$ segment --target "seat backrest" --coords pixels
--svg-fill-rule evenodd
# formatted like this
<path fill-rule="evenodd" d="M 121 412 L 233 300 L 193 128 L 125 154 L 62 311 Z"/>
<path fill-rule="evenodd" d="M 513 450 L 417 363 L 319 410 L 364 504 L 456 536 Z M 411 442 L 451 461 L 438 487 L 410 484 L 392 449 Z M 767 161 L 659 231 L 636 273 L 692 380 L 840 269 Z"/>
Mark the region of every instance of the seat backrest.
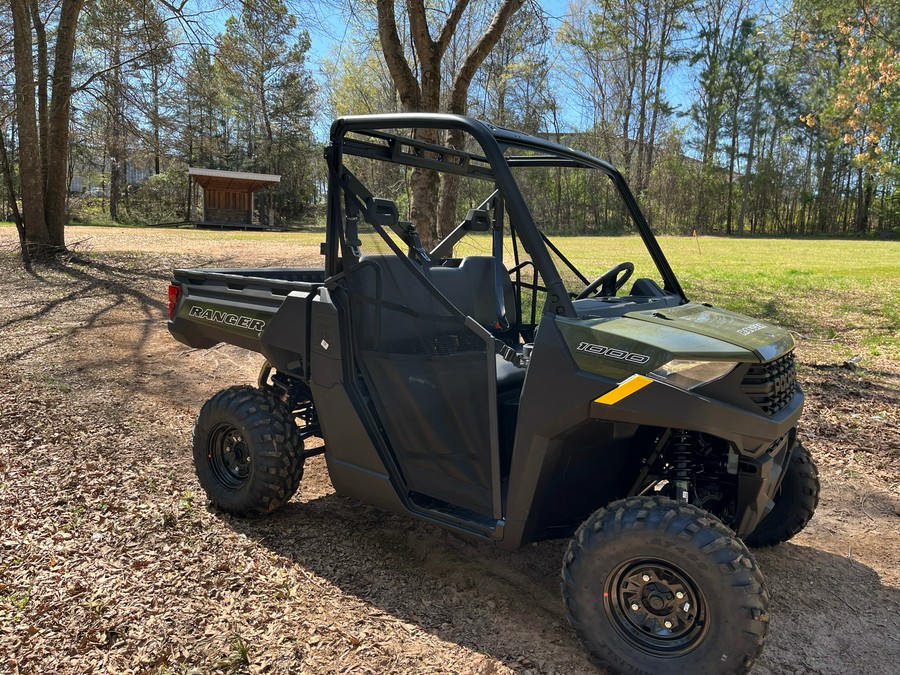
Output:
<path fill-rule="evenodd" d="M 497 308 L 495 275 L 498 271 L 498 264 L 494 257 L 487 256 L 470 256 L 462 259 L 458 266 L 435 267 L 430 270 L 432 281 L 437 289 L 446 297 L 464 314 L 471 317 L 484 326 L 493 327 L 499 318 Z M 504 268 L 500 269 L 503 288 L 505 315 L 511 321 L 515 313 L 513 290 L 509 276 Z"/>
<path fill-rule="evenodd" d="M 427 321 L 427 317 L 450 317 L 451 313 L 401 258 L 391 254 L 364 256 L 348 276 L 353 294 L 357 296 L 360 327 L 365 331 L 359 336 L 363 348 L 374 349 L 376 345 L 396 344 L 439 331 L 444 322 L 432 323 Z M 461 260 L 458 266 L 435 266 L 424 272 L 438 290 L 463 314 L 488 327 L 493 327 L 498 319 L 495 275 L 498 266 L 494 258 L 487 256 L 471 256 Z M 514 317 L 515 309 L 512 285 L 504 268 L 502 276 L 506 317 Z M 383 306 L 379 308 L 379 303 L 388 303 L 393 309 Z M 409 311 L 398 311 L 399 306 Z"/>
<path fill-rule="evenodd" d="M 347 274 L 356 307 L 357 336 L 363 349 L 384 349 L 391 345 L 395 346 L 408 340 L 415 340 L 425 328 L 419 318 L 424 314 L 450 316 L 449 312 L 400 257 L 392 254 L 363 256 L 357 265 Z"/>

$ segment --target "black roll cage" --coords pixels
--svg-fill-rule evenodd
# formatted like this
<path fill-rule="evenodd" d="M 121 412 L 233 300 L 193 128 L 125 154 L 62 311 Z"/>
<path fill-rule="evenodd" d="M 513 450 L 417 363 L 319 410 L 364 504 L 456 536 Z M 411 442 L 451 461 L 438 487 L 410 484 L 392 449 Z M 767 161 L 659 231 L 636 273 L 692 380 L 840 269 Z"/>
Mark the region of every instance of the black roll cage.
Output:
<path fill-rule="evenodd" d="M 342 162 L 343 154 L 493 181 L 502 195 L 503 203 L 518 236 L 544 281 L 548 297 L 544 312 L 574 318 L 578 315 L 548 248 L 587 283 L 583 276 L 558 250 L 536 225 L 511 170 L 515 168 L 568 167 L 600 170 L 610 178 L 620 195 L 644 243 L 662 278 L 666 291 L 687 299 L 677 279 L 621 173 L 610 164 L 585 153 L 540 138 L 479 121 L 468 116 L 425 113 L 401 113 L 396 114 L 350 116 L 337 119 L 332 125 L 329 144 L 324 151 L 329 168 L 327 228 L 324 250 L 326 257 L 326 278 L 339 273 L 339 250 L 348 245 L 344 239 L 340 194 L 347 181 Z M 412 129 L 460 130 L 472 136 L 482 148 L 482 155 L 389 132 L 393 129 Z M 506 156 L 511 148 L 542 154 Z"/>

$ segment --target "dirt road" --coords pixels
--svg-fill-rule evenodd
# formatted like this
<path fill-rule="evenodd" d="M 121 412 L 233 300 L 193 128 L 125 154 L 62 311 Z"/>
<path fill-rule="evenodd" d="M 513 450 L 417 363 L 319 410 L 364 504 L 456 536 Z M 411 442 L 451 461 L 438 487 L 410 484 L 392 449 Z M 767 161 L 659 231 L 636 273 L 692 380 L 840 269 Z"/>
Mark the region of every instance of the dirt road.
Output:
<path fill-rule="evenodd" d="M 260 358 L 232 347 L 193 351 L 171 340 L 163 322 L 170 268 L 218 259 L 221 265 L 283 261 L 296 252 L 245 243 L 228 260 L 208 242 L 198 247 L 171 231 L 157 236 L 144 230 L 70 230 L 69 239 L 91 235 L 92 264 L 71 263 L 25 275 L 10 254 L 0 256 L 0 643 L 0 672 L 555 673 L 596 673 L 567 625 L 557 587 L 564 542 L 546 542 L 511 554 L 452 536 L 438 529 L 384 513 L 333 493 L 321 457 L 310 460 L 299 493 L 284 511 L 267 520 L 241 521 L 210 510 L 193 475 L 189 430 L 202 402 L 222 387 L 255 381 Z M 806 443 L 819 461 L 823 482 L 822 503 L 810 526 L 791 543 L 754 553 L 770 584 L 772 629 L 756 673 L 897 673 L 900 660 L 900 495 L 897 363 L 884 362 L 876 372 L 859 373 L 833 367 L 821 346 L 800 345 L 801 377 L 810 398 L 804 423 Z M 14 231 L 0 228 L 0 249 L 11 246 Z"/>

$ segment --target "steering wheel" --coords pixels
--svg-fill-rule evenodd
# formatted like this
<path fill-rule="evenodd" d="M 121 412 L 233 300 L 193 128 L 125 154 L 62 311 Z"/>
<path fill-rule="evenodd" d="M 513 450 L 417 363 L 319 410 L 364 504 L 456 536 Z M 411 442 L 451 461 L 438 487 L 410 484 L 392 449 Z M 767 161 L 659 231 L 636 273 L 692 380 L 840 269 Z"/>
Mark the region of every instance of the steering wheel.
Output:
<path fill-rule="evenodd" d="M 625 261 L 611 268 L 595 279 L 582 291 L 575 298 L 576 300 L 583 299 L 592 295 L 613 296 L 620 290 L 632 275 L 634 271 L 634 263 Z"/>

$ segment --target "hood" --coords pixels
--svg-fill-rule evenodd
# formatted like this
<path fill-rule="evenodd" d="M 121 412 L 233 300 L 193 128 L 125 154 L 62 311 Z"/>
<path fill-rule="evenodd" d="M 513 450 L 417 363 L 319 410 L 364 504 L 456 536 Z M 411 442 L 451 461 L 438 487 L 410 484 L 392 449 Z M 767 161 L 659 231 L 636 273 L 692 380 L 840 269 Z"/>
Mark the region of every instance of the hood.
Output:
<path fill-rule="evenodd" d="M 627 313 L 625 317 L 694 333 L 722 341 L 752 352 L 763 362 L 767 362 L 793 349 L 794 341 L 789 331 L 781 327 L 737 313 L 699 303 L 689 303 L 678 307 L 657 310 Z"/>

